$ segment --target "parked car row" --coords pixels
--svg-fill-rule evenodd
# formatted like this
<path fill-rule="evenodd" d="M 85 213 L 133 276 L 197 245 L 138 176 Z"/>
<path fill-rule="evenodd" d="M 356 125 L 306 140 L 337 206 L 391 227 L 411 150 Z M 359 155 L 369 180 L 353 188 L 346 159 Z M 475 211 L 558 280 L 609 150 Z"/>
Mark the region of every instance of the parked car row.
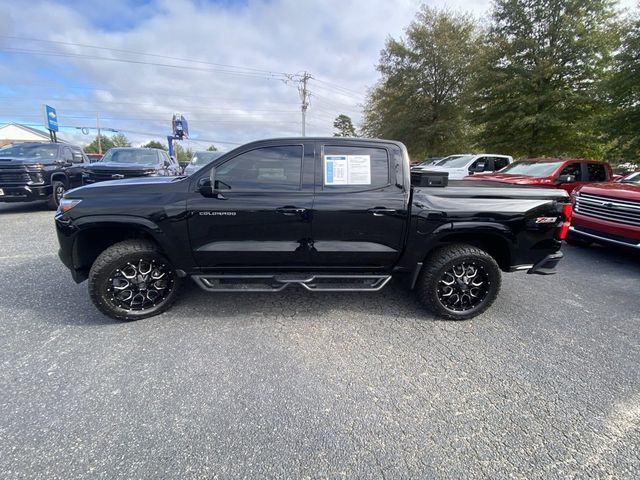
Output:
<path fill-rule="evenodd" d="M 182 174 L 182 169 L 177 160 L 162 149 L 124 147 L 111 149 L 103 156 L 99 154 L 85 154 L 80 147 L 67 144 L 42 142 L 29 142 L 13 144 L 0 149 L 0 202 L 23 202 L 46 200 L 52 209 L 56 209 L 65 191 L 84 185 L 97 182 L 135 177 L 164 176 L 174 176 Z M 196 152 L 194 157 L 185 170 L 185 174 L 189 174 L 197 170 L 219 156 L 220 152 Z"/>
<path fill-rule="evenodd" d="M 477 154 L 464 154 L 460 155 L 451 155 L 435 161 L 427 161 L 411 169 L 412 172 L 422 172 L 426 171 L 441 172 L 447 172 L 450 180 L 460 180 L 469 175 L 484 172 L 493 172 L 502 169 L 513 162 L 513 158 L 507 155 L 487 154 L 475 155 Z"/>
<path fill-rule="evenodd" d="M 640 171 L 623 177 L 616 177 L 608 163 L 584 159 L 569 159 L 549 158 L 514 161 L 511 156 L 494 154 L 460 154 L 427 161 L 410 169 L 412 174 L 428 172 L 447 175 L 450 180 L 465 180 L 562 189 L 571 195 L 576 209 L 568 240 L 575 244 L 586 245 L 596 242 L 627 246 L 640 249 Z M 22 202 L 46 199 L 50 208 L 56 209 L 65 191 L 80 186 L 104 181 L 140 177 L 191 175 L 221 156 L 221 152 L 198 151 L 183 171 L 178 162 L 162 149 L 125 147 L 112 149 L 92 163 L 80 147 L 66 144 L 33 142 L 10 145 L 0 149 L 0 202 Z"/>

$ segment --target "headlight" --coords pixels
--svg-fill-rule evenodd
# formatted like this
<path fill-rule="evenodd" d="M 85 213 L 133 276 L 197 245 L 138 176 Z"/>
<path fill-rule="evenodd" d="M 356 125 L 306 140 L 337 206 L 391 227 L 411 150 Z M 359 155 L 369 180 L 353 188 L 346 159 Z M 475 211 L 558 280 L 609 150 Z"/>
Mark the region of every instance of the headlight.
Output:
<path fill-rule="evenodd" d="M 83 200 L 77 199 L 68 199 L 63 197 L 60 201 L 59 207 L 58 209 L 58 213 L 66 213 L 80 203 Z"/>

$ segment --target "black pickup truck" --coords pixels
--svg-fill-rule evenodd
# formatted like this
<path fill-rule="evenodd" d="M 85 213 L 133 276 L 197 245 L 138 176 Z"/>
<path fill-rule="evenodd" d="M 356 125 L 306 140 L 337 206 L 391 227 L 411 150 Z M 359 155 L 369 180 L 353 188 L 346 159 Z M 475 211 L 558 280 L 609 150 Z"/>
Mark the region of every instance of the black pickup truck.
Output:
<path fill-rule="evenodd" d="M 83 167 L 90 162 L 81 149 L 73 145 L 43 142 L 29 142 L 12 144 L 0 149 L 0 202 L 28 202 L 42 200 L 47 200 L 51 209 L 56 209 L 62 196 L 66 190 L 82 185 L 82 177 Z"/>
<path fill-rule="evenodd" d="M 97 308 L 114 319 L 131 320 L 153 316 L 167 309 L 176 298 L 181 281 L 189 275 L 206 291 L 279 291 L 293 284 L 312 291 L 378 291 L 394 276 L 403 276 L 428 309 L 447 319 L 468 319 L 489 308 L 500 290 L 501 272 L 522 271 L 549 275 L 562 257 L 560 247 L 569 227 L 572 206 L 565 191 L 463 181 L 447 182 L 446 174 L 420 173 L 411 178 L 407 151 L 402 143 L 382 140 L 325 138 L 290 138 L 253 142 L 225 154 L 189 177 L 135 178 L 89 185 L 66 193 L 55 218 L 62 260 L 78 284 L 88 278 L 90 295 Z"/>

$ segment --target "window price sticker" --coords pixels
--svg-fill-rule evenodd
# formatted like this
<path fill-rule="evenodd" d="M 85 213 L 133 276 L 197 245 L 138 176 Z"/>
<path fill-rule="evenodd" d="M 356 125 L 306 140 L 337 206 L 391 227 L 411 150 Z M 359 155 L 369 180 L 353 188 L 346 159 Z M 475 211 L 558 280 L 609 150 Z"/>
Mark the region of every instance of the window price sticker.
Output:
<path fill-rule="evenodd" d="M 371 166 L 370 155 L 324 155 L 324 185 L 371 185 Z"/>

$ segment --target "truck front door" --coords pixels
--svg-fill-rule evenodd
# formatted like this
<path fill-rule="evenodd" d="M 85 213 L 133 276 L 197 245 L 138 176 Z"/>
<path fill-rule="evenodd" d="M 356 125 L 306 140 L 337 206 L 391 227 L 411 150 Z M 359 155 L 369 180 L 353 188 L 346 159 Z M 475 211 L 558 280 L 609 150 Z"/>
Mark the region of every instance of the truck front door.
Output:
<path fill-rule="evenodd" d="M 314 143 L 278 144 L 251 148 L 231 158 L 216 162 L 215 182 L 220 193 L 214 197 L 207 197 L 197 191 L 198 180 L 209 177 L 210 168 L 205 169 L 193 182 L 194 190 L 187 204 L 190 241 L 196 263 L 203 268 L 221 270 L 236 268 L 252 268 L 291 269 L 310 266 L 311 211 L 313 200 Z"/>
<path fill-rule="evenodd" d="M 312 228 L 312 258 L 315 268 L 354 269 L 371 271 L 386 270 L 393 266 L 401 254 L 408 213 L 407 208 L 409 193 L 408 186 L 403 184 L 403 162 L 402 151 L 397 146 L 373 143 L 369 146 L 361 142 L 351 145 L 341 142 L 317 144 L 315 195 Z"/>

